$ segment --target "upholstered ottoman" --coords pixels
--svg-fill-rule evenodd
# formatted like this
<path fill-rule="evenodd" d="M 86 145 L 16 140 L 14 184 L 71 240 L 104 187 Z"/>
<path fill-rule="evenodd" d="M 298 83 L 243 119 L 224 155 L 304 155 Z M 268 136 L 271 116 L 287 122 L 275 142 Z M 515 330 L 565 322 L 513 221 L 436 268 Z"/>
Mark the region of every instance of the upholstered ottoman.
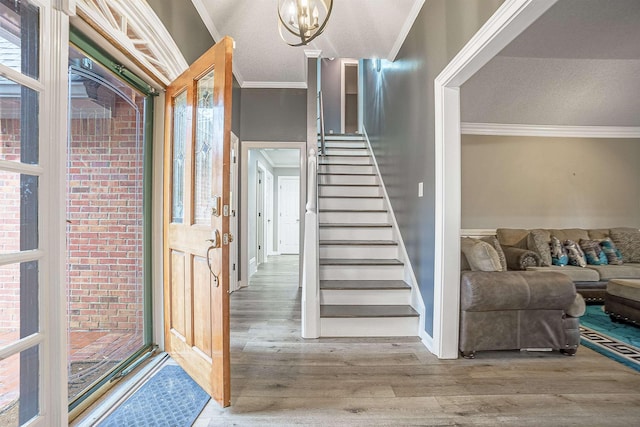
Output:
<path fill-rule="evenodd" d="M 608 281 L 605 296 L 605 312 L 609 314 L 612 320 L 618 322 L 624 321 L 640 325 L 640 279 L 612 279 Z"/>

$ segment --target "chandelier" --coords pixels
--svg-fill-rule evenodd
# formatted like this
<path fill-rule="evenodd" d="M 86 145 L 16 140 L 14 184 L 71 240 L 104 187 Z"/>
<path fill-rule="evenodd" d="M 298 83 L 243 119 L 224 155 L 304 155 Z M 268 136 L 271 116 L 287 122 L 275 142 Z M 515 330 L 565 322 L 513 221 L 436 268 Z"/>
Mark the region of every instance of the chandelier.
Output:
<path fill-rule="evenodd" d="M 278 0 L 279 33 L 282 39 L 291 46 L 299 46 L 306 45 L 322 33 L 327 23 L 331 13 L 333 4 L 333 0 Z"/>

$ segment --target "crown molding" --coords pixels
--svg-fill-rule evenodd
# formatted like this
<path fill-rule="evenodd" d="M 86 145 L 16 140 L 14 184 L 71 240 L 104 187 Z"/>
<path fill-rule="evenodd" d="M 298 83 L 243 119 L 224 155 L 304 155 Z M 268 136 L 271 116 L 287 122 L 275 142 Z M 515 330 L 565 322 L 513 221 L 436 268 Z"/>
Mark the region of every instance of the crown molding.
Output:
<path fill-rule="evenodd" d="M 610 126 L 568 126 L 546 125 L 505 124 L 491 123 L 477 123 L 461 122 L 461 133 L 468 135 L 520 136 L 555 137 L 601 138 L 640 138 L 640 127 Z"/>
<path fill-rule="evenodd" d="M 392 62 L 394 61 L 411 29 L 422 7 L 426 0 L 416 0 L 413 5 L 398 35 L 398 36 L 386 59 Z"/>
<path fill-rule="evenodd" d="M 210 16 L 207 11 L 206 7 L 203 0 L 191 0 L 191 1 L 199 15 L 209 32 L 213 39 L 216 43 L 223 38 L 221 34 L 217 29 Z M 242 75 L 238 69 L 237 62 L 233 54 L 232 62 L 233 64 L 232 68 L 232 72 L 241 87 L 243 87 L 245 82 Z M 234 39 L 233 46 L 234 51 L 236 47 L 236 43 Z"/>
<path fill-rule="evenodd" d="M 321 56 L 322 50 L 316 49 L 306 49 L 305 48 L 304 53 L 307 58 L 318 58 Z"/>
<path fill-rule="evenodd" d="M 259 88 L 264 89 L 268 88 L 277 89 L 307 89 L 307 84 L 304 82 L 272 82 L 250 81 L 246 81 L 240 86 L 243 88 Z"/>

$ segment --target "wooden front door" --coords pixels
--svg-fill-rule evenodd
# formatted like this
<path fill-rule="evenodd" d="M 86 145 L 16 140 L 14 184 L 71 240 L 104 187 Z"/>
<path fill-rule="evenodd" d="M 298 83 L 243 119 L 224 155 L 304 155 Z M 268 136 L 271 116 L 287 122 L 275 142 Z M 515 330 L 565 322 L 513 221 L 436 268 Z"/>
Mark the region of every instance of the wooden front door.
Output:
<path fill-rule="evenodd" d="M 164 295 L 165 349 L 201 387 L 223 406 L 230 406 L 229 292 L 229 192 L 233 41 L 226 36 L 195 62 L 167 88 L 165 113 L 164 250 Z"/>

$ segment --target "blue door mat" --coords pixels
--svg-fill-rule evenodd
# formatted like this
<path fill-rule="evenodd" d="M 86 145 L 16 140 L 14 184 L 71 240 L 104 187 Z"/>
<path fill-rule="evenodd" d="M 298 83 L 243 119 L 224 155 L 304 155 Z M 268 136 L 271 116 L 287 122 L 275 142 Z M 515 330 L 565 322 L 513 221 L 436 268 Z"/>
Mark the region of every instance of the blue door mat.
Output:
<path fill-rule="evenodd" d="M 116 427 L 159 426 L 174 427 L 191 426 L 211 397 L 196 383 L 189 376 L 179 365 L 167 365 L 162 368 L 100 423 L 99 427 Z"/>
<path fill-rule="evenodd" d="M 581 343 L 587 347 L 595 351 L 634 369 L 640 372 L 640 327 L 628 324 L 612 322 L 609 317 L 604 311 L 602 305 L 588 305 L 585 315 L 581 317 L 580 321 Z"/>

